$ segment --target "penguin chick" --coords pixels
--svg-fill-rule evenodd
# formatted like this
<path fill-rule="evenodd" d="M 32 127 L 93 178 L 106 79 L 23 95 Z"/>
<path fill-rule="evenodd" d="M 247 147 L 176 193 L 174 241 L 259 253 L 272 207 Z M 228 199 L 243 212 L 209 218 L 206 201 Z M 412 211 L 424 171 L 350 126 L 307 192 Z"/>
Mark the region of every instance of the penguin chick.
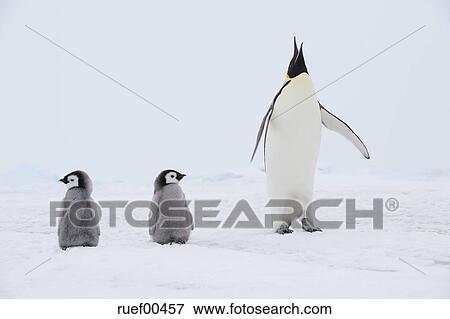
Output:
<path fill-rule="evenodd" d="M 76 212 L 77 221 L 75 225 L 71 218 L 70 209 L 66 209 L 62 218 L 60 218 L 58 226 L 59 247 L 64 250 L 70 247 L 82 246 L 85 247 L 96 247 L 99 241 L 100 231 L 98 224 L 100 217 L 100 211 L 94 214 L 93 200 L 91 196 L 93 189 L 93 184 L 88 174 L 83 171 L 77 170 L 68 174 L 59 180 L 67 186 L 67 191 L 63 201 L 66 201 L 65 208 L 69 208 L 73 204 L 80 200 L 80 207 Z"/>
<path fill-rule="evenodd" d="M 150 225 L 149 233 L 153 241 L 163 245 L 176 243 L 180 244 L 184 244 L 188 241 L 192 228 L 193 230 L 192 216 L 189 210 L 184 193 L 178 183 L 186 176 L 173 169 L 168 169 L 161 172 L 156 178 L 154 182 L 154 191 L 153 202 L 158 205 L 157 216 L 151 216 L 150 220 L 156 221 Z M 167 200 L 176 200 L 178 205 L 171 207 L 163 204 Z M 175 227 L 167 227 L 167 221 L 179 224 Z M 184 214 L 182 215 L 173 213 L 175 209 L 178 211 L 183 210 Z"/>

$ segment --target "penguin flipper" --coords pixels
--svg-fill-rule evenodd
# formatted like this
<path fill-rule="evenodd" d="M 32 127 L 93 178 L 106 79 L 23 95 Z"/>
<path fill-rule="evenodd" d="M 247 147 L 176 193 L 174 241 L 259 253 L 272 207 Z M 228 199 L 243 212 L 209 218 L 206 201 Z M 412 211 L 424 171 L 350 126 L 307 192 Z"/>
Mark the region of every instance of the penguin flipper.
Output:
<path fill-rule="evenodd" d="M 256 144 L 253 152 L 250 161 L 253 161 L 255 155 L 257 150 L 262 136 L 264 131 L 267 131 L 267 127 L 270 120 L 271 115 L 273 111 L 273 103 L 263 118 L 262 122 L 261 122 L 259 130 L 257 135 Z"/>
<path fill-rule="evenodd" d="M 161 191 L 155 191 L 152 200 L 152 202 L 158 206 L 158 211 L 155 212 L 151 210 L 149 214 L 149 224 L 151 220 L 154 223 L 150 225 L 149 226 L 149 232 L 150 236 L 153 236 L 155 233 L 156 228 L 156 224 L 159 218 L 159 207 L 161 195 Z M 155 216 L 152 215 L 155 213 Z"/>
<path fill-rule="evenodd" d="M 369 153 L 366 147 L 362 141 L 357 135 L 347 124 L 327 110 L 319 103 L 321 115 L 321 120 L 324 126 L 333 131 L 340 134 L 353 144 L 362 154 L 365 158 L 369 159 L 370 157 Z"/>
<path fill-rule="evenodd" d="M 258 132 L 256 143 L 251 159 L 252 162 L 255 155 L 263 133 L 265 132 L 264 147 L 265 147 L 266 138 L 267 136 L 268 126 L 270 122 L 277 99 L 283 90 L 283 89 L 292 81 L 288 80 L 283 85 L 279 91 L 278 91 L 273 100 L 261 123 L 260 128 Z"/>

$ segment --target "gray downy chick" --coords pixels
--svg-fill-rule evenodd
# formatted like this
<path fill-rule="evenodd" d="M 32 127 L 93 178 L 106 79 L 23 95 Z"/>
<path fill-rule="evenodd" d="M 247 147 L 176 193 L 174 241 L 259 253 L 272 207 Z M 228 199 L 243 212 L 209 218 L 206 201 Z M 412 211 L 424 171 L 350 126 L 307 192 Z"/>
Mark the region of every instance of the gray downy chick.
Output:
<path fill-rule="evenodd" d="M 149 233 L 153 241 L 163 245 L 176 243 L 179 244 L 185 244 L 188 240 L 193 227 L 192 216 L 189 210 L 184 193 L 178 184 L 185 175 L 178 172 L 175 170 L 169 169 L 161 172 L 154 181 L 154 191 L 153 202 L 158 205 L 158 211 L 156 215 L 149 218 L 153 221 L 150 226 Z M 171 201 L 173 200 L 177 201 L 176 206 L 171 206 L 170 202 L 164 205 L 164 201 Z M 174 209 L 183 211 L 182 217 L 180 214 L 174 215 Z M 167 221 L 177 224 L 175 227 L 168 227 Z"/>
<path fill-rule="evenodd" d="M 68 209 L 65 211 L 64 216 L 60 218 L 58 226 L 59 247 L 64 250 L 70 247 L 75 247 L 79 246 L 88 247 L 96 247 L 99 241 L 100 231 L 98 224 L 100 217 L 100 211 L 95 215 L 91 208 L 93 207 L 91 195 L 93 190 L 93 184 L 88 174 L 83 171 L 77 170 L 68 174 L 59 180 L 67 186 L 67 191 L 63 201 L 69 202 L 64 207 L 68 208 L 77 201 L 84 201 L 79 203 L 81 207 L 76 213 L 76 220 L 75 225 L 71 217 Z"/>

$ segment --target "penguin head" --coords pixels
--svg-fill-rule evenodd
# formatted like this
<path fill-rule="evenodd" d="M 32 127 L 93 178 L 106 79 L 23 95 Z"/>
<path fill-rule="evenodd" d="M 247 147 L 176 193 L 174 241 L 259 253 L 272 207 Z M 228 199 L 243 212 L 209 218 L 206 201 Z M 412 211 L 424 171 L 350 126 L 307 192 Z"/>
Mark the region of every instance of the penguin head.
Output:
<path fill-rule="evenodd" d="M 286 81 L 290 80 L 303 73 L 305 73 L 309 75 L 305 62 L 303 54 L 303 43 L 301 43 L 300 50 L 298 49 L 296 41 L 296 39 L 294 36 L 294 51 L 293 56 L 289 64 L 289 65 L 286 76 Z"/>
<path fill-rule="evenodd" d="M 172 169 L 169 169 L 162 171 L 156 178 L 154 183 L 155 191 L 169 184 L 177 184 L 187 175 L 178 172 L 178 171 Z"/>
<path fill-rule="evenodd" d="M 76 187 L 83 188 L 89 191 L 90 192 L 92 192 L 92 182 L 90 178 L 86 172 L 80 170 L 76 170 L 76 171 L 71 172 L 66 175 L 62 178 L 59 181 L 65 184 L 68 190 L 69 189 Z"/>

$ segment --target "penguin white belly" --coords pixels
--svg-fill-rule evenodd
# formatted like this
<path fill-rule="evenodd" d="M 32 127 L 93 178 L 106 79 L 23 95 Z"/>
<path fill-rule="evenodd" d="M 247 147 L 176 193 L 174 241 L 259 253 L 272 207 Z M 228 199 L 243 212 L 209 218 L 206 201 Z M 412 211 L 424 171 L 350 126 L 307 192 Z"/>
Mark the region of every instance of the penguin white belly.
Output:
<path fill-rule="evenodd" d="M 267 179 L 268 195 L 270 199 L 294 199 L 300 201 L 304 208 L 312 199 L 315 174 L 321 136 L 321 120 L 320 109 L 316 97 L 312 96 L 315 91 L 313 83 L 307 74 L 303 73 L 292 80 L 283 90 L 276 100 L 272 117 L 268 127 L 265 153 L 266 175 Z M 286 213 L 286 210 L 275 209 L 275 213 Z M 304 101 L 293 108 L 291 107 L 302 101 Z"/>

